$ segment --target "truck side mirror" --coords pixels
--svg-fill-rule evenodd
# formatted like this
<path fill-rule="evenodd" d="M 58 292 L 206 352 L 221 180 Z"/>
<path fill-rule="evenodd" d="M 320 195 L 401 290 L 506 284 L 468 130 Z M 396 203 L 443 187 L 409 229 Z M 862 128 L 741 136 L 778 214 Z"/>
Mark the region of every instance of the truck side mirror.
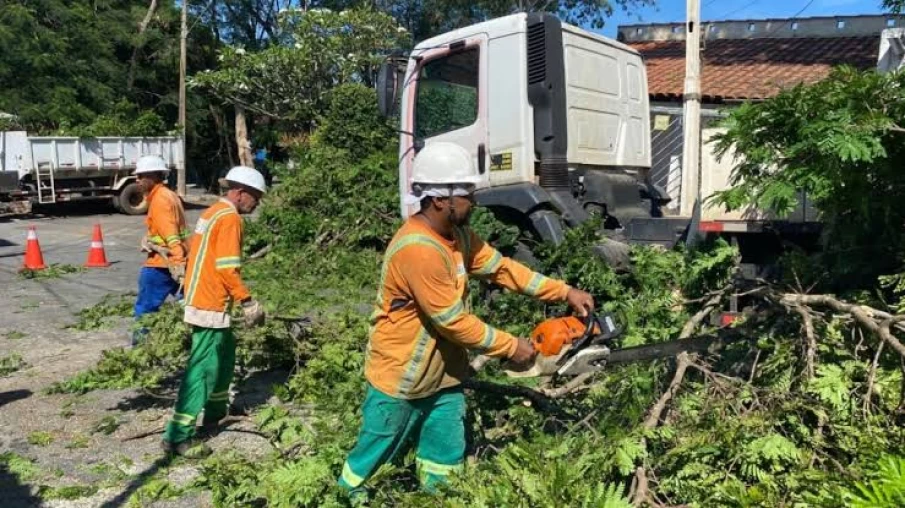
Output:
<path fill-rule="evenodd" d="M 377 78 L 377 91 L 378 109 L 381 115 L 385 117 L 390 117 L 395 115 L 395 108 L 399 82 L 399 71 L 396 63 L 391 58 L 382 64 L 379 70 Z"/>

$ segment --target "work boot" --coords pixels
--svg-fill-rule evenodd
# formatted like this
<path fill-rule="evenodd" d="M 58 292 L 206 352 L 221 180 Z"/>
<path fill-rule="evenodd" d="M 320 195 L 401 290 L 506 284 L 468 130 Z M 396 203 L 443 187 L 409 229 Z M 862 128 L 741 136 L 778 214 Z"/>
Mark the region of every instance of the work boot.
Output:
<path fill-rule="evenodd" d="M 203 421 L 201 426 L 197 430 L 197 435 L 205 437 L 212 437 L 216 435 L 219 430 L 221 423 L 223 423 L 226 418 L 224 418 L 213 422 L 207 421 Z"/>
<path fill-rule="evenodd" d="M 168 455 L 172 454 L 189 459 L 197 459 L 204 458 L 210 455 L 213 451 L 204 443 L 194 438 L 189 440 L 174 444 L 166 440 L 161 440 L 161 448 Z"/>

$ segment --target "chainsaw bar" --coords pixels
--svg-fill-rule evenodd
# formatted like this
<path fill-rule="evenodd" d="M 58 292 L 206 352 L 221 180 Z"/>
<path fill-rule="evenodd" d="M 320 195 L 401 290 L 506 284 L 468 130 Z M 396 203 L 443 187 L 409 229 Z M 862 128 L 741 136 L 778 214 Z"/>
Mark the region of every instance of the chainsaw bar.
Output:
<path fill-rule="evenodd" d="M 727 337 L 709 335 L 694 337 L 661 343 L 614 350 L 610 350 L 607 346 L 597 345 L 589 346 L 579 351 L 565 362 L 556 374 L 562 376 L 575 376 L 585 373 L 596 372 L 605 369 L 607 365 L 624 364 L 673 357 L 684 351 L 689 352 L 702 352 L 709 351 L 713 352 L 733 342 L 744 340 L 744 337 L 737 336 Z"/>

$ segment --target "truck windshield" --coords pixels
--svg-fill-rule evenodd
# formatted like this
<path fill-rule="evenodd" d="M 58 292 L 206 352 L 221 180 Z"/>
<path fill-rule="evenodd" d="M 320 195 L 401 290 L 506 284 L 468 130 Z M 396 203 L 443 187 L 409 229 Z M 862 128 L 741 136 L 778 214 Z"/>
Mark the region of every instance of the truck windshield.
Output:
<path fill-rule="evenodd" d="M 478 80 L 480 52 L 478 48 L 472 48 L 427 62 L 421 69 L 418 82 L 415 116 L 415 133 L 418 138 L 426 138 L 472 125 L 477 120 L 478 110 Z"/>

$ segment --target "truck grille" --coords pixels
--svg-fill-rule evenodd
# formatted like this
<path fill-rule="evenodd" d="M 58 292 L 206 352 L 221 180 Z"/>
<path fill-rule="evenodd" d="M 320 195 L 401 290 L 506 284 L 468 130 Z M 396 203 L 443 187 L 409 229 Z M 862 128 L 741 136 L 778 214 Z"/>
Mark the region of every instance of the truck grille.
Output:
<path fill-rule="evenodd" d="M 537 23 L 528 27 L 527 34 L 528 38 L 527 49 L 527 58 L 528 80 L 529 85 L 543 82 L 546 78 L 545 23 Z"/>

